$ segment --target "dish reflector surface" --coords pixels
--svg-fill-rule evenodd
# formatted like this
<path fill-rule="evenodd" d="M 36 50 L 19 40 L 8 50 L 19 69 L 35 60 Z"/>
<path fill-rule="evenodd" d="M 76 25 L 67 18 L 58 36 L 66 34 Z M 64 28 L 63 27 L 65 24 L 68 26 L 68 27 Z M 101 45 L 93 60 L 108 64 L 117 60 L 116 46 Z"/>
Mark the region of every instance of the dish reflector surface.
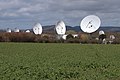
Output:
<path fill-rule="evenodd" d="M 33 28 L 33 32 L 37 35 L 40 34 L 42 34 L 42 27 L 40 23 L 38 23 L 36 24 L 35 25 Z"/>
<path fill-rule="evenodd" d="M 59 21 L 56 25 L 55 27 L 57 34 L 61 35 L 65 34 L 66 30 L 66 27 L 64 22 L 63 21 Z"/>
<path fill-rule="evenodd" d="M 15 28 L 14 32 L 19 32 L 19 29 Z"/>
<path fill-rule="evenodd" d="M 30 31 L 31 30 L 26 30 L 26 33 L 29 33 Z"/>
<path fill-rule="evenodd" d="M 99 30 L 99 35 L 105 34 L 103 30 L 101 30 L 100 32 Z"/>
<path fill-rule="evenodd" d="M 90 16 L 85 17 L 81 22 L 80 26 L 83 32 L 90 33 L 92 33 L 96 31 L 100 26 L 101 22 L 98 16 L 92 15 L 88 15 Z"/>
<path fill-rule="evenodd" d="M 114 35 L 110 35 L 110 39 L 114 40 L 115 38 L 115 36 Z"/>
<path fill-rule="evenodd" d="M 11 29 L 8 28 L 6 32 L 11 33 L 12 32 Z"/>

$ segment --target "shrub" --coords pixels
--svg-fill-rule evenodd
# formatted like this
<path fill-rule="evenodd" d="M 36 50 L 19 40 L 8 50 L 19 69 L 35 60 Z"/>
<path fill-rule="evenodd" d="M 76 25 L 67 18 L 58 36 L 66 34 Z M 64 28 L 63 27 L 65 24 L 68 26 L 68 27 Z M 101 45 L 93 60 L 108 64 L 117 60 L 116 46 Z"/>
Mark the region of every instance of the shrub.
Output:
<path fill-rule="evenodd" d="M 100 43 L 100 40 L 97 40 L 95 39 L 101 36 L 97 35 L 97 33 L 92 34 L 91 36 L 88 34 L 83 33 L 79 33 L 79 36 L 76 38 L 74 38 L 72 34 L 67 35 L 66 40 L 61 39 L 57 39 L 56 36 L 57 35 L 51 34 L 46 34 L 36 35 L 32 33 L 26 33 L 22 32 L 16 33 L 12 32 L 12 33 L 1 32 L 0 35 L 0 42 L 32 42 L 47 43 L 84 43 L 88 44 L 89 43 L 96 44 Z M 120 32 L 113 33 L 109 33 L 109 32 L 105 34 L 107 35 L 103 37 L 109 42 L 110 41 L 109 37 L 111 34 L 115 36 L 115 40 L 113 40 L 112 44 L 120 44 Z"/>

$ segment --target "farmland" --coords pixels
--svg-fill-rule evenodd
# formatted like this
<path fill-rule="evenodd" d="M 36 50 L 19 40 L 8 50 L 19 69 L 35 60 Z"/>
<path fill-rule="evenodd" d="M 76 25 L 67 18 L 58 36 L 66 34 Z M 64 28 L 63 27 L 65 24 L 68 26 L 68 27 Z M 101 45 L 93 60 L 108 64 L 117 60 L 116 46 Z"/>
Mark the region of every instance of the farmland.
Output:
<path fill-rule="evenodd" d="M 0 43 L 0 80 L 120 80 L 120 45 L 103 45 L 97 44 L 91 45 L 93 44 L 67 44 L 57 43 L 59 44 L 51 43 Z"/>

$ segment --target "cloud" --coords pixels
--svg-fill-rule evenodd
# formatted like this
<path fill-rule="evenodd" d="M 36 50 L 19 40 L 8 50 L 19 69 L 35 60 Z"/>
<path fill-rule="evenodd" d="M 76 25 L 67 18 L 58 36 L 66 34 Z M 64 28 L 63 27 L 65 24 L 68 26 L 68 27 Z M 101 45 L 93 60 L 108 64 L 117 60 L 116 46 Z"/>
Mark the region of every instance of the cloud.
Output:
<path fill-rule="evenodd" d="M 16 23 L 16 26 L 22 24 L 22 22 L 25 24 L 30 24 L 35 22 L 39 22 L 44 25 L 54 24 L 59 20 L 63 20 L 65 21 L 67 25 L 76 26 L 74 25 L 79 25 L 80 21 L 86 16 L 92 14 L 98 15 L 101 19 L 102 21 L 102 25 L 112 25 L 119 26 L 120 24 L 120 17 L 118 17 L 120 12 L 120 4 L 119 6 L 120 1 L 118 0 L 0 0 L 0 25 L 3 25 L 4 27 L 4 23 L 8 22 L 9 25 L 11 25 L 11 22 Z"/>

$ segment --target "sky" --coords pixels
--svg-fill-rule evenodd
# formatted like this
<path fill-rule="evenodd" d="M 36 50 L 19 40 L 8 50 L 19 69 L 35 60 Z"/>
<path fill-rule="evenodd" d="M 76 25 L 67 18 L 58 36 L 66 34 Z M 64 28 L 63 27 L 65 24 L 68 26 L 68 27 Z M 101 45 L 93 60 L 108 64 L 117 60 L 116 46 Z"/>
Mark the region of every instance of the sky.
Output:
<path fill-rule="evenodd" d="M 100 18 L 102 23 L 101 26 L 120 26 L 120 0 L 0 0 L 0 29 L 4 29 L 8 28 L 15 29 L 13 28 L 27 29 L 31 28 L 35 25 L 34 24 L 39 22 L 40 24 L 44 26 L 47 25 L 52 25 L 56 24 L 59 20 L 63 20 L 64 21 L 66 25 L 73 26 L 79 26 L 80 23 L 83 18 L 89 15 L 96 15 Z"/>

